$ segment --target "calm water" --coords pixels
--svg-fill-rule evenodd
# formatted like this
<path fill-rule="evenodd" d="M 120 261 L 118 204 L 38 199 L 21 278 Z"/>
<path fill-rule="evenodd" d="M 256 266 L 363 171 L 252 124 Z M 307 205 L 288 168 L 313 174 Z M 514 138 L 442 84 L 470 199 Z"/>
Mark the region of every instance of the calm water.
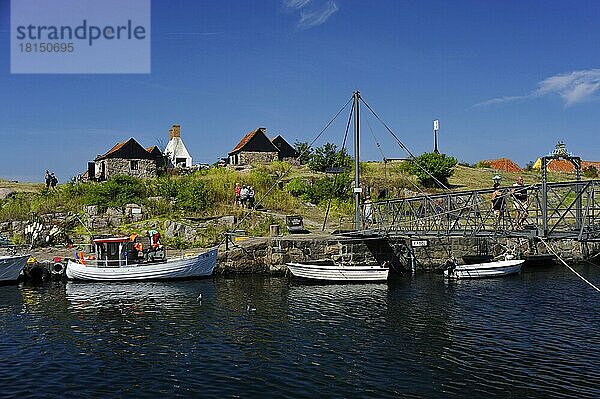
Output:
<path fill-rule="evenodd" d="M 287 278 L 245 278 L 132 284 L 73 283 L 38 286 L 0 286 L 0 397 L 155 397 L 159 396 L 232 397 L 529 397 L 600 398 L 600 295 L 560 266 L 508 278 L 445 284 L 440 276 L 419 276 L 382 284 L 311 286 L 291 284 Z M 576 268 L 595 284 L 600 284 L 600 266 L 581 265 Z"/>

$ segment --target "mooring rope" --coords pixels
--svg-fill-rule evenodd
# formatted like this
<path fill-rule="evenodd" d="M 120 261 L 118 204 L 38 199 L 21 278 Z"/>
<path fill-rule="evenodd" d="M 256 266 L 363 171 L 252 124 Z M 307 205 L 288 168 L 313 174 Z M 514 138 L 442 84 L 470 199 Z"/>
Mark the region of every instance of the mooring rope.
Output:
<path fill-rule="evenodd" d="M 545 245 L 549 252 L 550 252 L 554 255 L 570 270 L 577 276 L 593 288 L 598 292 L 600 292 L 600 289 L 581 275 L 569 265 L 554 251 L 552 249 L 544 239 L 540 239 L 541 242 Z"/>

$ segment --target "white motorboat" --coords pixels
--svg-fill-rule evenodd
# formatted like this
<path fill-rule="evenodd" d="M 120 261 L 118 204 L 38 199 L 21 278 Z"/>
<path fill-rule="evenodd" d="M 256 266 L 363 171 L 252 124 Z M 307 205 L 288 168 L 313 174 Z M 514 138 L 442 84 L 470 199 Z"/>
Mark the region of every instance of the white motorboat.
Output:
<path fill-rule="evenodd" d="M 16 255 L 11 256 L 0 256 L 0 283 L 5 282 L 16 282 L 21 272 L 29 259 L 30 255 Z"/>
<path fill-rule="evenodd" d="M 512 260 L 505 260 L 482 263 L 451 266 L 446 270 L 444 272 L 444 276 L 451 279 L 483 278 L 496 277 L 520 273 L 524 260 Z"/>
<path fill-rule="evenodd" d="M 130 237 L 119 237 L 93 240 L 96 248 L 96 255 L 89 257 L 79 255 L 76 261 L 69 260 L 66 272 L 67 278 L 76 280 L 107 281 L 156 280 L 193 278 L 210 276 L 216 264 L 218 249 L 214 248 L 197 255 L 180 257 L 167 260 L 163 255 L 159 257 L 154 255 L 146 256 L 142 259 L 137 259 L 137 252 Z"/>
<path fill-rule="evenodd" d="M 388 277 L 389 269 L 386 264 L 382 266 L 360 265 L 347 265 L 318 263 L 287 263 L 287 267 L 294 277 L 320 281 L 345 282 L 363 282 L 386 281 Z"/>

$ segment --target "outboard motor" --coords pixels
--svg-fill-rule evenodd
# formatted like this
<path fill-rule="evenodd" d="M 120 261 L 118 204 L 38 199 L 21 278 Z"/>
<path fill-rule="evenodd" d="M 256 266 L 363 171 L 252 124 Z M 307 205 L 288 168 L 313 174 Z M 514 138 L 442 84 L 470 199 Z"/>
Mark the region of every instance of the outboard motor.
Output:
<path fill-rule="evenodd" d="M 448 258 L 443 267 L 443 270 L 447 270 L 448 271 L 448 275 L 451 276 L 454 272 L 454 271 L 458 264 L 458 262 L 456 258 L 452 256 L 453 257 Z"/>

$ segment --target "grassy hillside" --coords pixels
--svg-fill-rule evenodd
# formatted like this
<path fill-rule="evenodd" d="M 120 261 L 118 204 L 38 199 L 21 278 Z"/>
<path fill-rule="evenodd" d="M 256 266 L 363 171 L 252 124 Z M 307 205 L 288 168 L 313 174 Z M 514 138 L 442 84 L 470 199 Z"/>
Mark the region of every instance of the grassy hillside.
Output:
<path fill-rule="evenodd" d="M 16 193 L 0 202 L 0 221 L 29 220 L 32 214 L 65 213 L 81 214 L 85 205 L 97 205 L 101 210 L 111 207 L 120 207 L 128 203 L 136 203 L 143 206 L 148 223 L 162 223 L 166 220 L 181 220 L 187 218 L 207 218 L 234 215 L 242 222 L 239 227 L 256 235 L 267 234 L 269 224 L 278 223 L 282 226 L 286 214 L 299 214 L 304 216 L 307 226 L 318 231 L 329 208 L 327 230 L 351 227 L 353 207 L 351 193 L 352 173 L 334 176 L 313 172 L 305 167 L 290 167 L 288 163 L 276 162 L 270 165 L 242 171 L 220 168 L 201 171 L 189 176 L 167 176 L 151 179 L 138 179 L 126 176 L 118 176 L 104 183 L 63 183 L 53 190 L 46 190 L 42 184 L 0 182 L 0 188 L 9 188 Z M 376 200 L 380 193 L 392 198 L 427 191 L 441 192 L 441 189 L 426 189 L 420 186 L 416 178 L 408 173 L 403 163 L 382 163 L 371 162 L 361 164 L 362 182 Z M 468 190 L 492 187 L 492 177 L 497 174 L 502 175 L 502 185 L 512 185 L 518 175 L 523 175 L 526 184 L 538 183 L 540 179 L 538 172 L 509 173 L 483 168 L 466 167 L 458 165 L 449 181 L 452 190 Z M 256 200 L 263 210 L 249 215 L 249 211 L 234 204 L 234 187 L 236 182 L 253 186 L 256 192 Z M 205 235 L 203 242 L 216 241 L 226 227 L 202 229 Z M 553 181 L 574 179 L 573 175 L 552 174 L 548 177 Z M 123 230 L 134 229 L 140 226 L 123 226 Z"/>

